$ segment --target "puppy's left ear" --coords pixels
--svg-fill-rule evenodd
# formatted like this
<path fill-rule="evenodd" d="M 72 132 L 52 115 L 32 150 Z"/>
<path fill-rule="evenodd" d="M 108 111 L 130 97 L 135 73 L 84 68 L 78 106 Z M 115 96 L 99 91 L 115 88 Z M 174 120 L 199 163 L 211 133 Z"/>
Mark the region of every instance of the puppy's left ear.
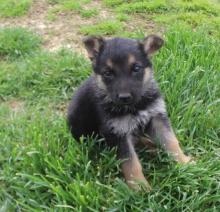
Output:
<path fill-rule="evenodd" d="M 98 55 L 103 47 L 105 42 L 104 40 L 105 39 L 100 36 L 88 36 L 83 39 L 83 42 L 88 53 L 88 55 L 90 59 L 93 63 L 95 62 Z"/>
<path fill-rule="evenodd" d="M 156 35 L 150 35 L 146 37 L 145 37 L 143 41 L 142 40 L 141 44 L 145 53 L 150 56 L 152 55 L 162 47 L 164 43 L 164 40 L 158 36 Z"/>

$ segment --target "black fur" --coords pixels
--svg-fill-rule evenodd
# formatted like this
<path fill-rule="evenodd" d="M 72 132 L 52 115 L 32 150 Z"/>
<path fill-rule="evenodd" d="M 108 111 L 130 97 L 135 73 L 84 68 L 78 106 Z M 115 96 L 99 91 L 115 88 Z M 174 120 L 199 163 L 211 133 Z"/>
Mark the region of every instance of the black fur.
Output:
<path fill-rule="evenodd" d="M 97 134 L 104 137 L 108 145 L 113 146 L 117 145 L 121 149 L 126 133 L 115 133 L 111 126 L 108 125 L 108 120 L 120 118 L 127 115 L 138 116 L 139 112 L 151 108 L 158 99 L 162 99 L 156 83 L 153 77 L 152 65 L 147 53 L 144 50 L 144 44 L 137 40 L 117 38 L 109 40 L 97 39 L 94 37 L 93 39 L 84 41 L 93 63 L 94 74 L 89 77 L 76 92 L 68 109 L 68 122 L 72 135 L 78 140 L 82 135 L 86 136 L 88 135 Z M 124 104 L 118 97 L 122 93 L 131 94 L 131 102 L 128 104 Z M 138 126 L 131 134 L 138 134 L 141 128 L 142 132 L 150 123 L 150 119 L 146 124 L 146 126 Z M 148 81 L 144 83 L 145 68 L 149 68 L 150 72 L 150 77 Z M 129 65 L 129 57 L 131 56 L 136 59 Z M 100 77 L 103 85 L 100 87 L 97 77 Z M 112 67 L 109 67 L 108 61 L 110 60 Z M 127 150 L 121 150 L 119 152 L 125 152 L 129 151 L 125 148 Z M 165 112 L 162 117 L 166 116 Z"/>
<path fill-rule="evenodd" d="M 101 37 L 90 37 L 85 39 L 84 43 L 92 63 L 94 72 L 81 86 L 76 92 L 72 100 L 68 110 L 68 123 L 72 134 L 78 141 L 81 135 L 88 136 L 96 134 L 103 138 L 108 146 L 117 146 L 117 150 L 118 158 L 123 159 L 121 165 L 122 171 L 129 186 L 135 188 L 135 181 L 141 181 L 148 189 L 149 186 L 143 174 L 140 162 L 134 148 L 134 143 L 140 142 L 150 143 L 146 139 L 146 133 L 153 142 L 158 141 L 167 152 L 172 154 L 175 159 L 181 163 L 187 163 L 191 159 L 183 153 L 172 129 L 166 110 L 164 101 L 160 94 L 156 81 L 154 81 L 152 64 L 149 57 L 163 45 L 163 40 L 156 35 L 150 35 L 141 41 L 118 38 L 106 40 Z"/>

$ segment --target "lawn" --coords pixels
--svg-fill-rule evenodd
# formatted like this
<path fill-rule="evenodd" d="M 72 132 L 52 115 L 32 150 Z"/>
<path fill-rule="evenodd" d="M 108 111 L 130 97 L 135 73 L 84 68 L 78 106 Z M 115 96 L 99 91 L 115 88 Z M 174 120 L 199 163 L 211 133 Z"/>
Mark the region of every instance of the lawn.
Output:
<path fill-rule="evenodd" d="M 220 50 L 220 4 L 216 1 L 194 0 L 190 1 L 155 0 L 157 1 L 143 0 L 128 1 L 118 0 L 90 1 L 86 0 L 76 1 L 47 0 L 48 8 L 45 18 L 53 24 L 64 14 L 73 19 L 82 20 L 83 25 L 76 28 L 79 37 L 89 34 L 143 38 L 146 33 L 157 32 L 162 35 L 165 41 L 165 45 L 153 59 L 156 77 L 166 101 L 169 115 L 176 133 L 186 154 L 192 155 L 197 164 L 178 165 L 166 154 L 160 149 L 155 154 L 146 149 L 138 151 L 143 165 L 143 171 L 152 187 L 152 191 L 148 193 L 144 191 L 133 191 L 128 188 L 120 173 L 120 162 L 116 158 L 116 149 L 103 148 L 102 141 L 92 138 L 82 138 L 80 143 L 76 142 L 71 136 L 66 124 L 66 109 L 75 90 L 92 72 L 91 65 L 87 57 L 77 49 L 64 47 L 54 51 L 48 49 L 45 40 L 44 34 L 27 27 L 15 26 L 9 21 L 24 20 L 35 1 L 22 0 L 20 4 L 14 6 L 13 13 L 9 8 L 12 0 L 4 1 L 4 6 L 0 1 L 0 68 L 0 211 L 137 211 L 220 211 Z M 102 14 L 98 7 L 105 11 L 112 17 L 104 19 L 94 17 Z M 95 21 L 93 25 L 86 22 Z M 4 23 L 10 23 L 5 28 Z"/>

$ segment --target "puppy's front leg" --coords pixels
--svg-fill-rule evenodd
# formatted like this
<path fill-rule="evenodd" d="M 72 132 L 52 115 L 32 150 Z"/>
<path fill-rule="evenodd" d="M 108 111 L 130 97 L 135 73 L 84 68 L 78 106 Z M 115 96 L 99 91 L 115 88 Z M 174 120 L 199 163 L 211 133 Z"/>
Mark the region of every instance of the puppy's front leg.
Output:
<path fill-rule="evenodd" d="M 190 157 L 185 155 L 181 149 L 179 143 L 179 142 L 176 137 L 170 124 L 168 117 L 165 115 L 159 114 L 161 115 L 158 115 L 152 119 L 152 123 L 153 137 L 157 139 L 160 143 L 163 148 L 174 157 L 175 160 L 180 163 L 188 163 L 191 159 Z"/>
<path fill-rule="evenodd" d="M 134 148 L 133 136 L 126 136 L 126 137 L 122 139 L 119 141 L 118 150 L 118 157 L 123 161 L 121 165 L 121 168 L 126 181 L 129 186 L 130 187 L 134 189 L 139 189 L 139 185 L 136 183 L 139 183 L 143 184 L 145 188 L 149 191 L 150 190 L 150 186 L 146 179 L 145 178 L 142 171 L 142 167 Z"/>

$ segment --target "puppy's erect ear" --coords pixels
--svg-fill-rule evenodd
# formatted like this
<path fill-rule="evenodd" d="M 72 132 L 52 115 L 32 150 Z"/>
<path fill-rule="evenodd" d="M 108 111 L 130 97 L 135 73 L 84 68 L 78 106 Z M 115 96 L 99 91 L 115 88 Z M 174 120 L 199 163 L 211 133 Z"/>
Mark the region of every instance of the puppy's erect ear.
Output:
<path fill-rule="evenodd" d="M 83 39 L 83 42 L 88 53 L 88 55 L 92 62 L 95 62 L 96 58 L 98 55 L 100 51 L 103 47 L 105 42 L 104 38 L 103 38 L 100 36 L 88 36 Z"/>
<path fill-rule="evenodd" d="M 146 54 L 151 56 L 152 55 L 163 46 L 164 42 L 163 39 L 156 35 L 150 35 L 146 37 L 145 37 L 143 41 L 141 43 L 143 47 L 143 49 Z"/>

